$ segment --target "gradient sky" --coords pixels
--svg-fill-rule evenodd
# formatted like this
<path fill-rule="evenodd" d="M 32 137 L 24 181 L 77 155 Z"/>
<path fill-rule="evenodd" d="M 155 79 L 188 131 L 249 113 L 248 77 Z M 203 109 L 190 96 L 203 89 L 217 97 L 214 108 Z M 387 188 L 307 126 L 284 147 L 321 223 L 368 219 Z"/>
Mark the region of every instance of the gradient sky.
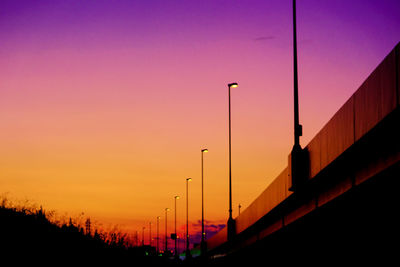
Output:
<path fill-rule="evenodd" d="M 28 199 L 60 214 L 90 216 L 100 227 L 117 224 L 127 232 L 139 231 L 160 216 L 164 228 L 164 208 L 172 208 L 168 225 L 173 226 L 174 194 L 182 197 L 178 202 L 178 228 L 185 229 L 185 179 L 190 176 L 190 222 L 197 225 L 201 215 L 201 148 L 208 148 L 210 152 L 205 155 L 205 215 L 209 225 L 217 227 L 226 222 L 228 215 L 228 100 L 227 83 L 237 81 L 240 87 L 232 90 L 232 156 L 233 216 L 237 216 L 239 202 L 245 209 L 286 166 L 293 141 L 292 1 L 288 0 L 221 0 L 193 1 L 175 0 L 117 1 L 93 0 L 27 1 L 1 0 L 0 8 L 0 192 L 17 199 Z M 303 126 L 302 146 L 306 145 L 400 40 L 400 0 L 299 0 L 297 4 L 298 38 L 300 122 Z"/>

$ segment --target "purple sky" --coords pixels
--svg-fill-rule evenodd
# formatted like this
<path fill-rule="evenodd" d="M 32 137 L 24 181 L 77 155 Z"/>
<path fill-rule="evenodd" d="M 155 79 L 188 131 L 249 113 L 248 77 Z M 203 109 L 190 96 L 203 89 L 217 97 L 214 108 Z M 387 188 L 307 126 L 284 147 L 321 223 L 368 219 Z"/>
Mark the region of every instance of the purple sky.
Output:
<path fill-rule="evenodd" d="M 63 0 L 35 1 L 1 0 L 0 5 L 0 146 L 0 191 L 9 192 L 17 198 L 29 198 L 49 209 L 75 214 L 82 212 L 103 222 L 124 225 L 131 231 L 162 214 L 166 205 L 172 207 L 174 194 L 185 195 L 185 177 L 193 177 L 191 222 L 196 223 L 200 217 L 199 152 L 204 146 L 209 149 L 206 160 L 206 219 L 217 225 L 226 221 L 228 207 L 227 194 L 227 83 L 235 81 L 240 85 L 232 94 L 232 156 L 234 217 L 240 202 L 244 210 L 286 166 L 293 139 L 292 105 L 293 101 L 292 0 L 230 0 L 186 1 L 182 0 L 100 1 Z M 300 119 L 304 132 L 300 144 L 306 145 L 361 84 L 400 40 L 400 0 L 298 0 L 297 4 Z M 180 225 L 184 222 L 184 201 L 178 205 Z"/>

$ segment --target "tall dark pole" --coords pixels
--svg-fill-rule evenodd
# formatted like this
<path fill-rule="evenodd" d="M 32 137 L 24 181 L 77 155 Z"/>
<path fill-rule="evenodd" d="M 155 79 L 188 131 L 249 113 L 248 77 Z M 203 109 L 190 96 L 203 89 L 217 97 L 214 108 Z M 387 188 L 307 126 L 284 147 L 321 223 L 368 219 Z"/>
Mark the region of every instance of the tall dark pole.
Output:
<path fill-rule="evenodd" d="M 229 114 L 229 216 L 227 225 L 228 229 L 228 241 L 230 241 L 233 237 L 235 233 L 235 221 L 233 220 L 232 213 L 232 185 L 231 164 L 231 88 L 235 88 L 238 87 L 238 83 L 231 83 L 229 84 L 228 84 Z"/>
<path fill-rule="evenodd" d="M 186 181 L 186 258 L 187 260 L 190 256 L 189 243 L 189 233 L 188 220 L 189 208 L 188 201 L 189 197 L 188 192 L 188 182 L 192 180 L 191 178 L 187 178 Z"/>
<path fill-rule="evenodd" d="M 229 106 L 229 220 L 232 220 L 232 193 L 231 174 L 231 86 L 228 86 L 228 90 Z"/>
<path fill-rule="evenodd" d="M 142 230 L 142 246 L 144 246 L 144 233 L 145 227 L 143 227 Z"/>
<path fill-rule="evenodd" d="M 294 144 L 290 155 L 289 162 L 290 169 L 289 167 L 292 185 L 289 189 L 291 191 L 296 191 L 303 187 L 308 178 L 309 164 L 309 157 L 307 149 L 302 149 L 300 143 L 300 136 L 302 136 L 302 127 L 299 121 L 299 112 L 298 89 L 298 75 L 297 52 L 297 45 L 296 12 L 296 2 L 297 1 L 293 0 L 293 62 L 294 84 Z"/>
<path fill-rule="evenodd" d="M 178 257 L 177 242 L 177 199 L 179 199 L 179 196 L 176 196 L 174 197 L 175 201 L 175 239 L 174 237 L 175 245 L 175 255 L 176 259 Z"/>
<path fill-rule="evenodd" d="M 165 249 L 164 254 L 166 255 L 168 248 L 168 243 L 167 228 L 167 213 L 169 210 L 169 208 L 165 208 Z"/>
<path fill-rule="evenodd" d="M 159 222 L 160 216 L 157 216 L 157 237 L 156 250 L 157 256 L 159 253 Z"/>
<path fill-rule="evenodd" d="M 201 255 L 204 256 L 205 256 L 206 249 L 205 245 L 205 236 L 206 236 L 204 224 L 204 180 L 204 158 L 203 160 L 204 153 L 208 153 L 208 149 L 202 149 L 201 152 L 201 185 L 202 203 L 202 217 L 201 221 L 202 225 L 201 246 Z"/>
<path fill-rule="evenodd" d="M 151 247 L 152 243 L 151 228 L 151 224 L 153 223 L 149 222 L 149 246 Z"/>
<path fill-rule="evenodd" d="M 301 125 L 299 123 L 299 113 L 298 92 L 298 78 L 297 49 L 297 45 L 296 14 L 296 0 L 293 0 L 293 37 L 294 67 L 294 120 L 294 146 L 300 146 L 300 142 L 299 140 L 302 133 Z"/>

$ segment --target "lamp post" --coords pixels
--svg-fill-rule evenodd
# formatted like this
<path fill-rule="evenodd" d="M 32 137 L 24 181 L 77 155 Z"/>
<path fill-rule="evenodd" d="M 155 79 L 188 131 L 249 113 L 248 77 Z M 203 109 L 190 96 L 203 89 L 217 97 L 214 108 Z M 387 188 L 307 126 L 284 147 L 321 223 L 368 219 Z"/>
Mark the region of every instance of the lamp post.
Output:
<path fill-rule="evenodd" d="M 152 223 L 150 221 L 149 224 L 149 245 L 151 248 L 152 243 L 151 228 Z"/>
<path fill-rule="evenodd" d="M 231 167 L 231 88 L 236 88 L 238 87 L 238 83 L 234 82 L 235 83 L 229 83 L 228 85 L 228 89 L 229 109 L 229 216 L 227 224 L 228 230 L 227 228 L 228 234 L 228 241 L 231 241 L 235 234 L 235 221 L 233 220 L 232 213 L 232 196 Z"/>
<path fill-rule="evenodd" d="M 142 227 L 142 246 L 144 246 L 144 233 L 145 227 Z"/>
<path fill-rule="evenodd" d="M 239 203 L 238 208 L 238 212 L 240 216 L 240 213 L 241 205 Z"/>
<path fill-rule="evenodd" d="M 158 256 L 159 253 L 159 222 L 160 216 L 157 216 L 157 237 L 156 248 L 156 252 Z"/>
<path fill-rule="evenodd" d="M 203 183 L 204 175 L 204 162 L 203 155 L 208 152 L 208 149 L 202 149 L 201 152 L 201 185 L 202 203 L 202 218 L 201 220 L 202 224 L 201 247 L 201 256 L 205 256 L 206 251 L 205 236 L 206 235 L 204 225 L 204 181 Z"/>
<path fill-rule="evenodd" d="M 300 146 L 300 140 L 299 142 L 300 137 L 302 134 L 302 127 L 299 123 L 299 114 L 298 93 L 298 74 L 297 53 L 297 46 L 296 13 L 296 0 L 293 0 L 293 41 L 294 63 L 294 146 Z"/>
<path fill-rule="evenodd" d="M 170 209 L 169 208 L 165 208 L 165 249 L 164 254 L 167 253 L 168 247 L 168 243 L 167 228 L 167 213 Z"/>
<path fill-rule="evenodd" d="M 186 258 L 187 260 L 190 256 L 189 243 L 189 235 L 188 218 L 189 209 L 188 206 L 188 183 L 193 179 L 191 178 L 187 178 L 186 181 Z"/>
<path fill-rule="evenodd" d="M 177 201 L 180 197 L 178 196 L 176 196 L 174 197 L 175 201 L 175 230 L 174 234 L 175 248 L 175 255 L 176 259 L 178 257 L 177 244 Z"/>
<path fill-rule="evenodd" d="M 293 58 L 294 62 L 293 66 L 294 74 L 294 143 L 288 162 L 292 185 L 289 189 L 291 191 L 295 191 L 302 188 L 308 178 L 308 170 L 309 164 L 308 153 L 306 149 L 302 149 L 300 143 L 300 136 L 302 136 L 302 126 L 299 122 L 299 112 L 298 89 L 298 77 L 297 54 L 297 46 L 296 13 L 296 0 L 293 0 Z"/>

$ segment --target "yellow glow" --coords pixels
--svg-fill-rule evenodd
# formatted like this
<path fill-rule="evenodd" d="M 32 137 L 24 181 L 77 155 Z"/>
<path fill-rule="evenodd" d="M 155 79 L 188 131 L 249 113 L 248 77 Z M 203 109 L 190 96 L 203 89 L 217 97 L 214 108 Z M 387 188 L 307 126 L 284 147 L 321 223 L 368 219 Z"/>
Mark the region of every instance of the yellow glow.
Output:
<path fill-rule="evenodd" d="M 185 180 L 189 181 L 192 181 L 192 178 L 188 178 Z"/>
<path fill-rule="evenodd" d="M 208 151 L 208 149 L 204 149 L 201 151 L 207 153 Z"/>
<path fill-rule="evenodd" d="M 238 86 L 238 84 L 236 83 L 233 83 L 229 84 L 229 87 L 232 88 L 237 88 Z"/>
<path fill-rule="evenodd" d="M 175 196 L 175 199 L 180 199 L 180 197 L 179 196 Z"/>

